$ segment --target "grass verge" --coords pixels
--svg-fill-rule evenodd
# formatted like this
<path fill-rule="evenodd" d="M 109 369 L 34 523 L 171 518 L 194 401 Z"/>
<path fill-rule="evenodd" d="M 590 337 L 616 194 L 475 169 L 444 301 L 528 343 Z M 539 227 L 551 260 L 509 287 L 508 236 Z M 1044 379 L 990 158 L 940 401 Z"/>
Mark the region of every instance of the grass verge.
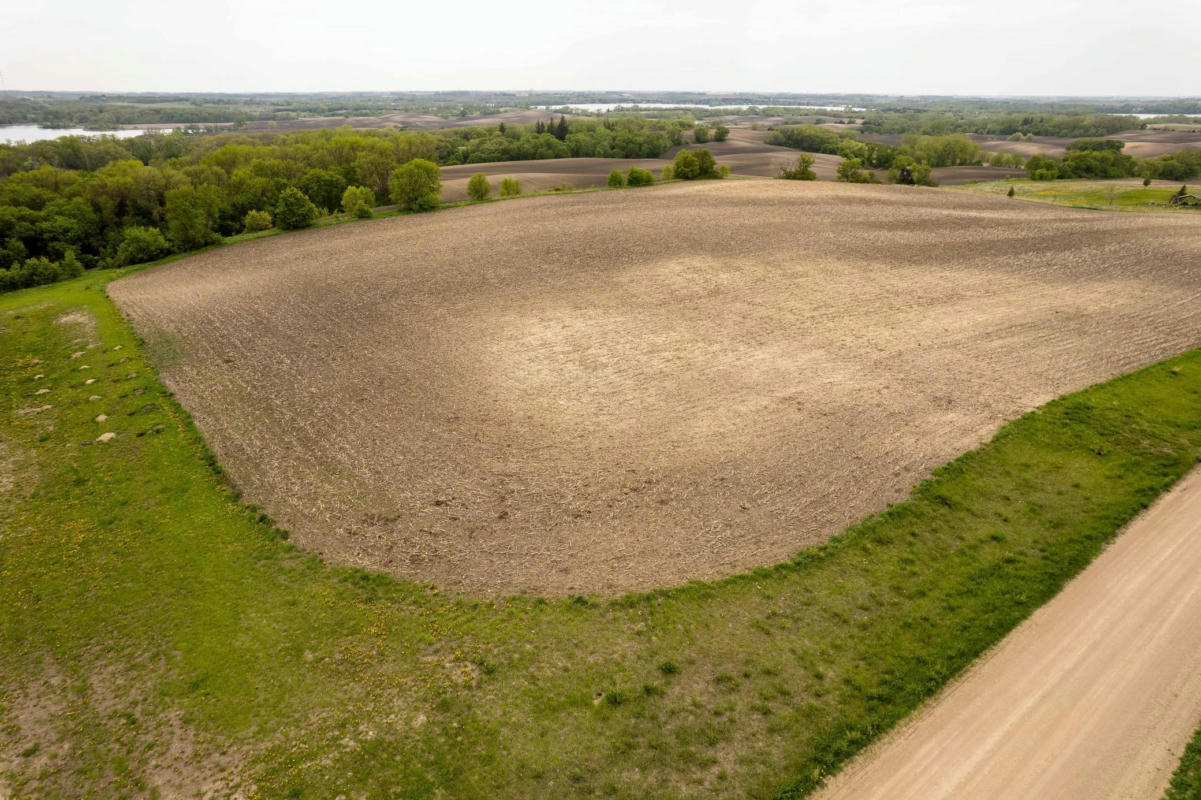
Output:
<path fill-rule="evenodd" d="M 1120 527 L 1195 464 L 1201 451 L 1201 350 L 1055 401 L 1005 426 L 992 442 L 938 470 L 906 501 L 787 562 L 730 578 L 613 599 L 512 597 L 492 602 L 444 596 L 437 588 L 329 565 L 290 546 L 271 520 L 239 500 L 188 418 L 158 382 L 136 339 L 103 292 L 112 272 L 0 297 L 0 614 L 0 785 L 16 797 L 131 796 L 239 790 L 261 798 L 398 797 L 800 797 L 937 690 L 1086 566 Z"/>
<path fill-rule="evenodd" d="M 1144 187 L 1141 180 L 1070 180 L 1048 181 L 1016 180 L 994 181 L 947 187 L 957 191 L 965 191 L 1003 196 L 1013 187 L 1016 199 L 1095 210 L 1164 212 L 1169 213 L 1199 213 L 1196 209 L 1169 206 L 1169 200 L 1180 189 L 1180 184 L 1158 181 L 1151 186 Z"/>
<path fill-rule="evenodd" d="M 1180 764 L 1172 778 L 1163 800 L 1201 800 L 1201 727 L 1197 732 L 1182 756 Z"/>

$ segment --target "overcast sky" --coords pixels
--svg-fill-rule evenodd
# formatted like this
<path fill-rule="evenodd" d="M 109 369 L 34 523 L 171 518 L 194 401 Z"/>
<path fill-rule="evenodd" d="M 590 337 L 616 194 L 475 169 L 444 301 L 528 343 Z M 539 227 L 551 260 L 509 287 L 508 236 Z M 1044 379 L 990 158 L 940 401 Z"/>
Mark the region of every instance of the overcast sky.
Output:
<path fill-rule="evenodd" d="M 964 94 L 1201 95 L 1201 0 L 815 0 L 743 0 L 672 2 L 653 0 L 468 0 L 412 3 L 401 0 L 4 0 L 0 21 L 0 74 L 7 89 L 134 91 L 278 91 L 496 89 L 667 89 L 717 91 L 929 93 Z"/>

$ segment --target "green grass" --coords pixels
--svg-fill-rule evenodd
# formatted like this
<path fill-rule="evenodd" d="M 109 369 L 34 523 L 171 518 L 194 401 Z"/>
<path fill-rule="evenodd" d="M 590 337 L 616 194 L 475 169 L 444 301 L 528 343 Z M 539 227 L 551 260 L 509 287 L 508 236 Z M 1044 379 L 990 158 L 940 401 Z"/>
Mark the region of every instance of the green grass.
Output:
<path fill-rule="evenodd" d="M 1180 213 L 1198 213 L 1193 209 L 1168 206 L 1170 198 L 1179 190 L 1179 184 L 1168 185 L 1160 182 L 1145 188 L 1139 180 L 1073 180 L 1051 181 L 1009 180 L 987 182 L 950 187 L 955 190 L 1006 196 L 1011 186 L 1015 191 L 1015 199 L 1028 200 L 1080 208 L 1125 211 L 1150 211 Z"/>
<path fill-rule="evenodd" d="M 0 498 L 0 780 L 15 797 L 143 796 L 175 774 L 189 792 L 225 767 L 238 770 L 249 796 L 267 798 L 337 797 L 799 797 L 928 697 L 1086 566 L 1120 527 L 1195 464 L 1201 451 L 1201 350 L 1057 401 L 1004 427 L 992 442 L 941 469 L 906 501 L 789 561 L 734 577 L 613 599 L 512 597 L 485 601 L 448 596 L 436 588 L 329 565 L 292 547 L 270 520 L 238 499 L 186 415 L 158 383 L 136 339 L 103 292 L 110 272 L 0 297 L 0 485 L 13 484 Z M 83 308 L 95 316 L 97 348 L 85 350 L 76 327 L 55 323 L 58 315 Z M 112 442 L 89 445 L 104 429 L 118 432 Z"/>
<path fill-rule="evenodd" d="M 1184 752 L 1179 766 L 1172 778 L 1169 787 L 1164 796 L 1163 800 L 1201 800 L 1201 727 L 1196 734 Z"/>

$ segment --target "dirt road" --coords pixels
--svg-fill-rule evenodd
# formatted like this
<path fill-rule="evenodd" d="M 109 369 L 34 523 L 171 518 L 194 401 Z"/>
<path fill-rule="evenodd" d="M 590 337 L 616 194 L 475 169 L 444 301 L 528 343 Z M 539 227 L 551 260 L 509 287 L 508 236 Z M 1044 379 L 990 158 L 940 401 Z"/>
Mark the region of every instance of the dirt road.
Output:
<path fill-rule="evenodd" d="M 1120 538 L 1056 598 L 1040 610 L 928 708 L 833 780 L 820 800 L 911 800 L 1024 798 L 1028 800 L 1155 800 L 1160 797 L 1201 714 L 1201 511 L 1201 472 L 1198 468 L 1133 523 Z"/>

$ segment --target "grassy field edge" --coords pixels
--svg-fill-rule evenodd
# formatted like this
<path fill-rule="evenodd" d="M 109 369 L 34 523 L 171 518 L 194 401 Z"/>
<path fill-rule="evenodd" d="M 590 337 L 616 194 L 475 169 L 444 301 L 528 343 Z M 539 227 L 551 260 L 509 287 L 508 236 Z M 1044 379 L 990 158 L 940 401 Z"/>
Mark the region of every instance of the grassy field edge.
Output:
<path fill-rule="evenodd" d="M 24 501 L 0 510 L 12 533 L 0 540 L 0 675 L 0 710 L 8 714 L 44 676 L 48 662 L 68 677 L 73 713 L 30 745 L 25 727 L 0 729 L 0 773 L 39 796 L 64 796 L 101 785 L 113 796 L 133 795 L 153 784 L 151 764 L 162 734 L 155 721 L 178 714 L 220 750 L 243 748 L 253 797 L 319 797 L 404 786 L 399 796 L 523 796 L 554 783 L 574 796 L 663 797 L 709 796 L 800 797 L 933 694 L 1081 571 L 1123 525 L 1195 464 L 1201 447 L 1201 350 L 1056 400 L 1004 427 L 991 442 L 938 470 L 905 501 L 785 563 L 726 578 L 610 599 L 476 601 L 441 596 L 436 589 L 324 564 L 288 545 L 268 518 L 238 500 L 184 410 L 162 389 L 131 331 L 102 292 L 113 272 L 0 297 L 6 346 L 0 376 L 12 412 L 2 421 L 3 443 L 24 453 L 16 478 Z M 88 373 L 123 389 L 123 414 L 165 426 L 164 434 L 81 448 L 96 430 L 83 388 L 53 319 L 78 307 L 92 310 L 105 352 L 122 346 L 127 361 Z M 99 638 L 105 667 L 127 670 L 142 697 L 133 710 L 107 708 L 95 698 Z M 398 697 L 412 722 L 348 749 L 348 733 L 379 723 L 381 698 Z M 31 400 L 38 369 L 57 382 L 55 419 L 18 414 Z M 40 758 L 58 742 L 74 745 L 46 779 Z M 124 713 L 140 721 L 136 734 L 121 727 Z"/>
<path fill-rule="evenodd" d="M 1180 763 L 1172 777 L 1169 786 L 1164 795 L 1163 800 L 1201 800 L 1201 726 L 1196 733 L 1182 755 Z"/>

